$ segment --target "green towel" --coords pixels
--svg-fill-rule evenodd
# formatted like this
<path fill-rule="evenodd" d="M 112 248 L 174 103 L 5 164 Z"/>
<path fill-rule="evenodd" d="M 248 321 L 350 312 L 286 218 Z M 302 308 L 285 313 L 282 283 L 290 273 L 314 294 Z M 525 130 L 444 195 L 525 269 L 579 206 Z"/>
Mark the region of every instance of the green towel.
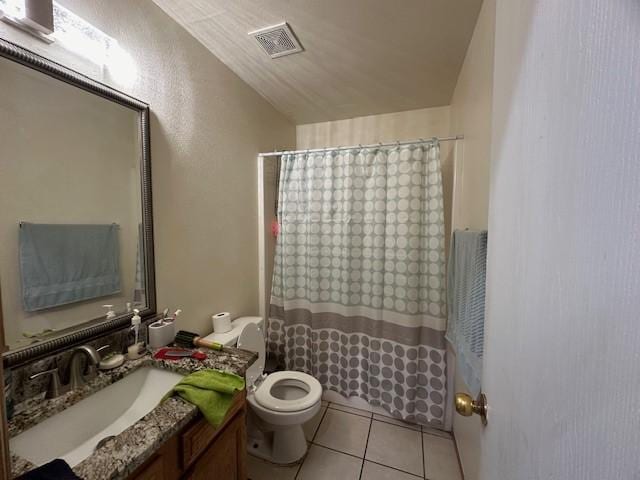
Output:
<path fill-rule="evenodd" d="M 206 419 L 212 426 L 217 427 L 221 424 L 233 401 L 233 396 L 236 391 L 243 390 L 245 386 L 245 382 L 243 378 L 231 373 L 208 369 L 204 369 L 193 373 L 185 377 L 163 398 L 163 402 L 175 394 L 179 396 L 186 401 L 197 406 Z"/>

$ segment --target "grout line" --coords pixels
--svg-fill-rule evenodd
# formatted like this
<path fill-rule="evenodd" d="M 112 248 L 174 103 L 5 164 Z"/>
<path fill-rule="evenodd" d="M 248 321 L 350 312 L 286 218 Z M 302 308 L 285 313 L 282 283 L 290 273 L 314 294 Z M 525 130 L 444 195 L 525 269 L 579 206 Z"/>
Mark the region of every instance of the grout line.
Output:
<path fill-rule="evenodd" d="M 414 473 L 394 467 L 375 461 L 368 459 L 367 458 L 367 462 L 382 466 L 386 468 L 388 468 L 398 472 L 401 472 L 412 476 L 418 479 L 422 478 Z M 365 480 L 367 479 L 362 479 Z"/>
<path fill-rule="evenodd" d="M 422 433 L 422 431 L 421 426 L 416 424 L 416 426 L 419 428 L 417 429 L 404 425 L 398 425 L 398 424 L 383 420 L 383 419 L 376 418 L 372 418 L 373 421 L 376 421 L 390 425 L 396 426 L 410 430 L 418 433 Z"/>
<path fill-rule="evenodd" d="M 362 480 L 362 475 L 364 468 L 364 464 L 366 456 L 367 449 L 373 423 L 373 421 L 372 416 L 370 422 L 370 423 L 367 435 L 367 439 L 365 445 L 365 450 L 363 454 L 363 456 L 360 473 L 359 478 L 359 480 Z"/>
<path fill-rule="evenodd" d="M 451 434 L 454 445 L 455 450 L 461 479 L 464 480 L 465 476 L 464 474 L 464 470 L 462 466 L 462 463 L 459 452 L 457 440 L 453 431 L 452 430 Z"/>
<path fill-rule="evenodd" d="M 350 414 L 367 418 L 373 418 L 373 414 L 371 412 L 367 412 L 363 410 L 356 409 L 352 407 L 343 406 L 338 404 L 333 404 L 336 405 L 341 406 L 350 410 L 343 410 L 338 407 L 332 406 L 328 407 L 328 408 L 345 413 L 349 413 Z M 352 410 L 356 410 L 364 413 L 357 413 Z"/>
<path fill-rule="evenodd" d="M 421 438 L 422 461 L 423 473 L 423 477 L 426 480 L 426 463 L 425 465 L 426 459 L 424 445 L 424 432 L 421 432 L 420 438 Z"/>
<path fill-rule="evenodd" d="M 334 452 L 349 456 L 362 460 L 363 458 L 356 455 L 338 450 L 331 447 L 327 447 L 327 446 L 316 443 L 313 443 L 314 446 L 318 446 L 318 447 L 330 450 Z"/>
<path fill-rule="evenodd" d="M 321 424 L 325 417 L 328 410 L 328 405 L 331 403 L 329 402 L 328 401 L 326 407 L 322 407 L 320 408 L 325 408 L 325 410 L 319 423 L 315 430 L 311 440 L 308 442 L 312 445 L 317 445 L 313 443 L 313 441 L 319 430 Z M 307 450 L 307 453 L 298 467 L 298 468 L 294 477 L 294 480 L 298 479 L 298 476 L 303 466 L 307 459 L 308 455 L 309 452 Z M 310 446 L 308 446 L 308 450 L 310 449 Z M 306 437 L 305 440 L 306 442 Z"/>
<path fill-rule="evenodd" d="M 303 465 L 306 460 L 306 454 L 305 457 L 298 467 L 298 468 L 294 477 L 294 480 L 297 480 L 300 473 L 301 469 Z"/>
<path fill-rule="evenodd" d="M 313 443 L 313 441 L 315 438 L 324 419 L 326 415 L 328 410 L 328 406 L 327 406 L 318 425 L 315 430 L 311 440 L 310 439 L 310 443 Z"/>
<path fill-rule="evenodd" d="M 423 427 L 422 432 L 422 433 L 428 435 L 438 438 L 450 440 L 453 440 L 453 436 L 452 434 L 448 432 L 442 431 L 442 433 L 435 433 L 432 431 L 425 431 Z"/>
<path fill-rule="evenodd" d="M 361 457 L 329 447 L 319 444 L 314 443 L 315 446 L 329 450 L 338 453 L 362 460 L 363 460 L 362 468 L 364 465 L 364 461 L 376 464 L 393 470 L 411 475 L 417 477 L 415 478 L 420 478 L 420 476 L 414 473 L 394 467 L 375 461 Z M 366 454 L 366 448 L 365 450 L 365 456 Z M 362 469 L 361 472 L 362 475 Z"/>

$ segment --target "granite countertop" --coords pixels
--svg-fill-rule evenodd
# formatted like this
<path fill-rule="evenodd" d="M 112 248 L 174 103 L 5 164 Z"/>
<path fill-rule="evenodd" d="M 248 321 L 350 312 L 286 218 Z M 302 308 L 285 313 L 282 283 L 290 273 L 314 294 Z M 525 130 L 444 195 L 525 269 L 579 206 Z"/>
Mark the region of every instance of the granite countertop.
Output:
<path fill-rule="evenodd" d="M 158 406 L 140 420 L 106 443 L 77 465 L 73 467 L 73 471 L 84 480 L 115 480 L 124 479 L 150 458 L 160 445 L 198 416 L 198 408 L 177 397 L 173 397 Z M 67 393 L 55 399 L 45 400 L 40 397 L 32 399 L 16 405 L 15 414 L 8 426 L 9 436 L 13 437 L 124 377 L 142 367 L 151 366 L 186 375 L 202 369 L 217 369 L 243 376 L 246 370 L 255 360 L 258 355 L 241 349 L 226 348 L 222 351 L 205 351 L 207 358 L 201 361 L 188 358 L 175 361 L 154 359 L 151 354 L 147 354 L 136 360 L 127 360 L 121 367 L 108 371 L 101 371 L 96 378 L 81 388 Z M 14 478 L 34 468 L 33 463 L 12 454 L 12 471 Z"/>

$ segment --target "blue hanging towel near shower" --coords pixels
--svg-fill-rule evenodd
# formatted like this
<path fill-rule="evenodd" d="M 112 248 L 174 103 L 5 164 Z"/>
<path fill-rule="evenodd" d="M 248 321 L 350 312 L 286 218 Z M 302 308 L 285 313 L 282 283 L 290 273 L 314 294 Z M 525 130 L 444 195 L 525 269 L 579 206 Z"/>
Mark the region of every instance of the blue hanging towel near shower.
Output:
<path fill-rule="evenodd" d="M 465 231 L 455 230 L 452 236 L 448 267 L 448 323 L 446 337 L 456 351 L 456 368 L 460 373 L 471 394 L 475 396 L 480 392 L 484 338 L 485 300 L 487 240 L 487 231 Z"/>
<path fill-rule="evenodd" d="M 23 305 L 25 311 L 36 311 L 71 303 L 115 294 L 121 291 L 119 259 L 118 225 L 77 225 L 21 223 L 19 237 L 19 260 L 21 272 Z"/>

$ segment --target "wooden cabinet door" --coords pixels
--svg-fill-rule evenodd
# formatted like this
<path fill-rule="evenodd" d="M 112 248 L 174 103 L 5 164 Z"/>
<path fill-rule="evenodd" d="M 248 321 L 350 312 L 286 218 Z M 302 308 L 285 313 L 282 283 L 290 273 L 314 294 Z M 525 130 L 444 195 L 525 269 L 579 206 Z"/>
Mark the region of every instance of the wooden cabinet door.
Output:
<path fill-rule="evenodd" d="M 134 472 L 129 478 L 129 480 L 178 480 L 182 472 L 179 467 L 178 456 L 179 458 L 178 443 L 178 439 L 175 435 L 161 447 L 152 458 Z"/>
<path fill-rule="evenodd" d="M 241 458 L 242 450 L 239 450 L 239 440 L 242 439 L 244 430 L 244 416 L 239 414 L 225 429 L 198 460 L 188 478 L 192 480 L 245 480 L 239 476 L 242 475 L 239 465 Z"/>
<path fill-rule="evenodd" d="M 159 455 L 141 471 L 135 476 L 134 480 L 165 480 L 164 471 L 164 466 L 163 457 Z"/>

